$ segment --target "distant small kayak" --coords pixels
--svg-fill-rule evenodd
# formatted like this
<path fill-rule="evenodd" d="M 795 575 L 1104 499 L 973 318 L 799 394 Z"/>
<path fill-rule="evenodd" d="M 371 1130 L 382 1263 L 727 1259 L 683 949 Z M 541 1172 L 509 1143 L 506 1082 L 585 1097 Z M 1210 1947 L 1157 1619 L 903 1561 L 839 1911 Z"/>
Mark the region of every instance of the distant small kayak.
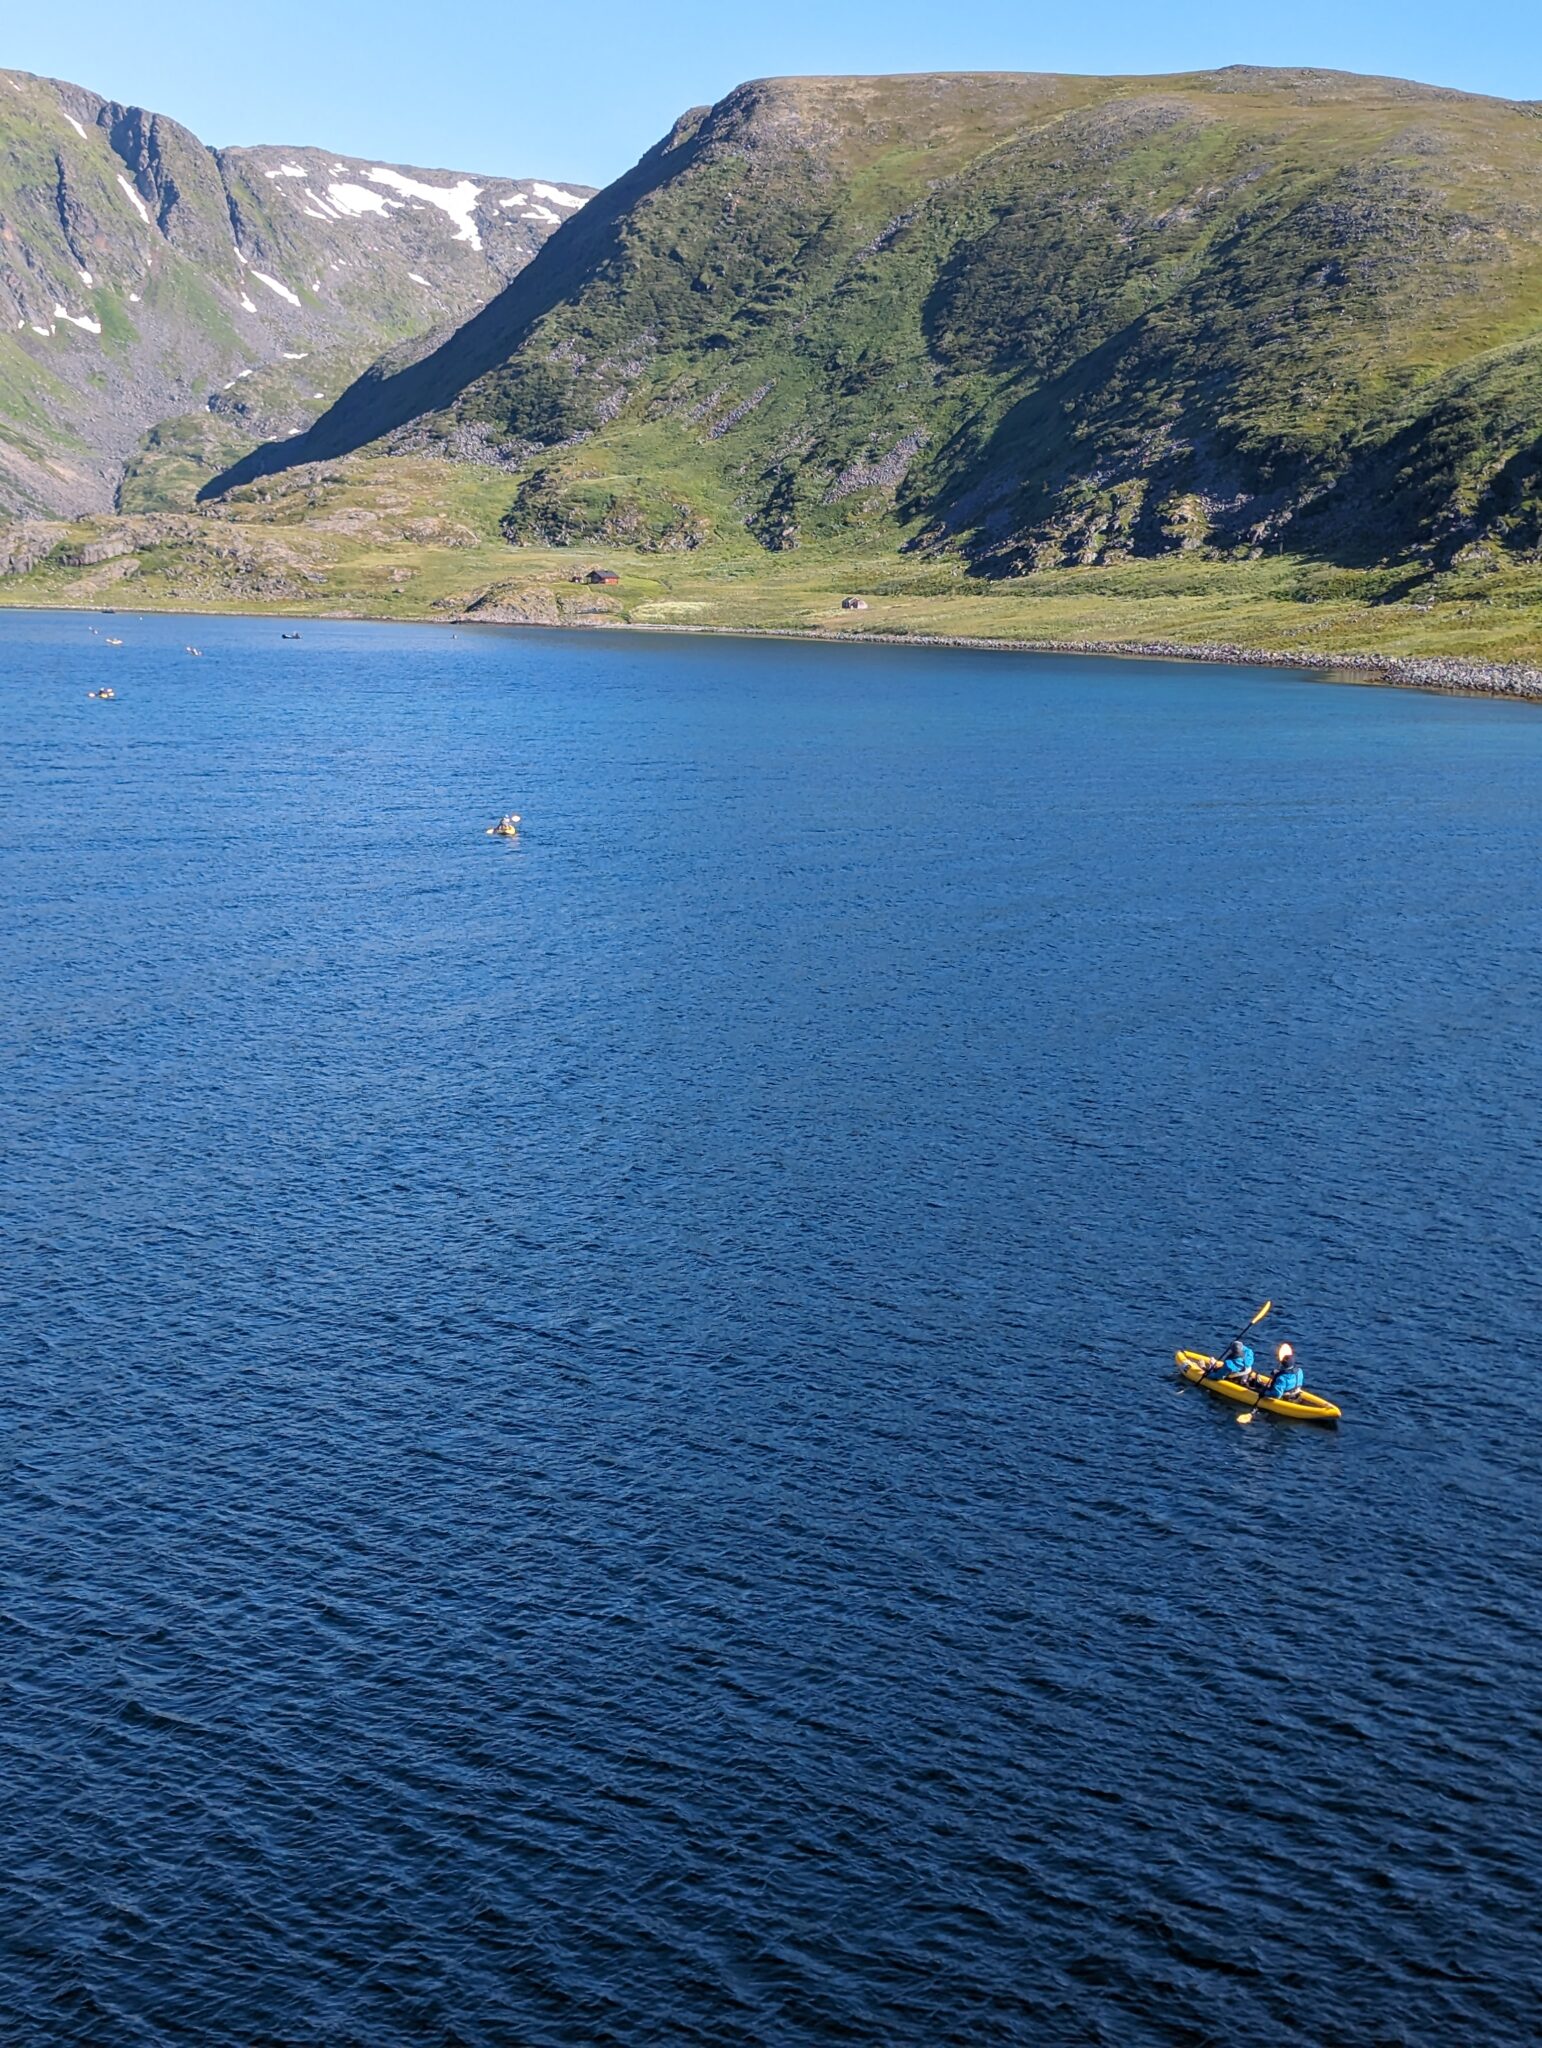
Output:
<path fill-rule="evenodd" d="M 1206 1376 L 1221 1362 L 1208 1355 L 1194 1351 L 1179 1351 L 1174 1355 L 1181 1374 L 1185 1379 L 1200 1385 L 1208 1392 L 1243 1408 L 1256 1408 L 1283 1419 L 1331 1424 L 1341 1419 L 1342 1410 L 1331 1402 L 1302 1388 L 1292 1396 L 1277 1398 L 1234 1380 Z"/>

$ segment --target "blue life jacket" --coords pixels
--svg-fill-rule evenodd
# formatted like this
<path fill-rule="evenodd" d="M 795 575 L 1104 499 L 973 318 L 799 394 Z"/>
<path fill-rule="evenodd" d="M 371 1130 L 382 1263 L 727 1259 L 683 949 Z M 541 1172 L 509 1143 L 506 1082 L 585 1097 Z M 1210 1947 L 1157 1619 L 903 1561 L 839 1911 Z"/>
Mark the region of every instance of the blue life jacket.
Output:
<path fill-rule="evenodd" d="M 1254 1365 L 1254 1354 L 1251 1348 L 1243 1344 L 1240 1357 L 1228 1357 L 1218 1361 L 1214 1376 L 1223 1377 L 1238 1377 L 1252 1370 Z"/>
<path fill-rule="evenodd" d="M 1304 1369 L 1293 1361 L 1288 1367 L 1283 1367 L 1276 1371 L 1272 1378 L 1270 1392 L 1274 1398 L 1288 1398 L 1304 1386 Z"/>

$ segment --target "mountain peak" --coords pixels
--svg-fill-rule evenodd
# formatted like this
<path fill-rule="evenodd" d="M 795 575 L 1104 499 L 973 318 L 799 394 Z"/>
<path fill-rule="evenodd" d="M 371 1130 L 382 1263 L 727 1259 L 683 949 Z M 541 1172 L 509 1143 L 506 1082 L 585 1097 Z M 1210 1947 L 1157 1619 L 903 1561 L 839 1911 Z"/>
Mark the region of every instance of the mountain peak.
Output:
<path fill-rule="evenodd" d="M 0 510 L 68 512 L 110 505 L 145 436 L 181 414 L 181 438 L 237 453 L 242 440 L 297 434 L 344 381 L 389 343 L 466 316 L 515 275 L 589 196 L 588 188 L 395 165 L 309 148 L 209 149 L 181 123 L 64 81 L 0 71 L 0 211 L 8 227 L 0 288 Z"/>
<path fill-rule="evenodd" d="M 998 73 L 753 80 L 687 117 L 465 326 L 411 365 L 366 375 L 293 446 L 257 450 L 214 488 L 375 442 L 501 461 L 510 472 L 509 536 L 692 545 L 708 534 L 779 548 L 862 533 L 915 547 L 961 550 L 982 570 L 1301 544 L 1337 552 L 1457 549 L 1478 533 L 1535 545 L 1542 357 L 1533 314 L 1542 266 L 1542 128 L 1534 105 L 1325 70 L 1235 66 L 1219 72 L 1114 78 Z"/>

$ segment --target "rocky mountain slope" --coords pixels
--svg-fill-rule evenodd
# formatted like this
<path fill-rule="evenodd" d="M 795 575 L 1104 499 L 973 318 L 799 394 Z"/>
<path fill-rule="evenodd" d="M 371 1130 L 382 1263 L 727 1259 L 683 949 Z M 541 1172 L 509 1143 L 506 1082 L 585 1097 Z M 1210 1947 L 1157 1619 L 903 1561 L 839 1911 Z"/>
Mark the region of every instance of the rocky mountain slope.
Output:
<path fill-rule="evenodd" d="M 1339 73 L 1242 69 L 1161 79 L 983 75 L 761 81 L 686 116 L 636 168 L 597 198 L 494 299 L 439 345 L 373 366 L 303 435 L 259 451 L 223 478 L 223 488 L 373 444 L 501 462 L 509 476 L 505 534 L 517 542 L 607 541 L 651 548 L 907 545 L 957 555 L 989 575 L 1170 554 L 1314 553 L 1345 564 L 1447 565 L 1475 549 L 1524 555 L 1542 548 L 1542 107 Z"/>
<path fill-rule="evenodd" d="M 128 467 L 146 505 L 158 500 L 147 474 L 159 455 L 196 481 L 261 438 L 297 434 L 358 370 L 391 343 L 463 320 L 524 267 L 556 227 L 588 198 L 589 188 L 380 164 L 312 148 L 209 149 L 179 123 L 63 82 L 0 70 L 0 512 L 69 513 L 111 506 Z"/>

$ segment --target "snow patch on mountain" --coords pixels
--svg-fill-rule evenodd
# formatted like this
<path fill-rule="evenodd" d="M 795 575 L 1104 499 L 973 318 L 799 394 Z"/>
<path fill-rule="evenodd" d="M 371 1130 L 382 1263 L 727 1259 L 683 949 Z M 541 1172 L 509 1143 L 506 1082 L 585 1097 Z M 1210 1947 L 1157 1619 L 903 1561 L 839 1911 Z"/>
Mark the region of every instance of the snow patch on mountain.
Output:
<path fill-rule="evenodd" d="M 358 217 L 367 214 L 388 215 L 394 205 L 381 194 L 351 182 L 331 183 L 327 189 L 328 202 L 341 214 Z"/>
<path fill-rule="evenodd" d="M 481 250 L 481 239 L 473 218 L 474 208 L 484 188 L 465 178 L 450 187 L 431 186 L 387 167 L 373 167 L 367 174 L 372 183 L 383 185 L 409 199 L 419 199 L 444 211 L 456 225 L 455 240 L 467 242 L 474 249 Z"/>
<path fill-rule="evenodd" d="M 299 298 L 291 289 L 274 278 L 254 268 L 250 272 L 254 278 L 294 307 L 299 308 L 301 302 Z"/>
<path fill-rule="evenodd" d="M 124 175 L 119 173 L 116 180 L 126 196 L 139 215 L 143 223 L 148 227 L 152 224 L 148 210 L 138 192 Z"/>

